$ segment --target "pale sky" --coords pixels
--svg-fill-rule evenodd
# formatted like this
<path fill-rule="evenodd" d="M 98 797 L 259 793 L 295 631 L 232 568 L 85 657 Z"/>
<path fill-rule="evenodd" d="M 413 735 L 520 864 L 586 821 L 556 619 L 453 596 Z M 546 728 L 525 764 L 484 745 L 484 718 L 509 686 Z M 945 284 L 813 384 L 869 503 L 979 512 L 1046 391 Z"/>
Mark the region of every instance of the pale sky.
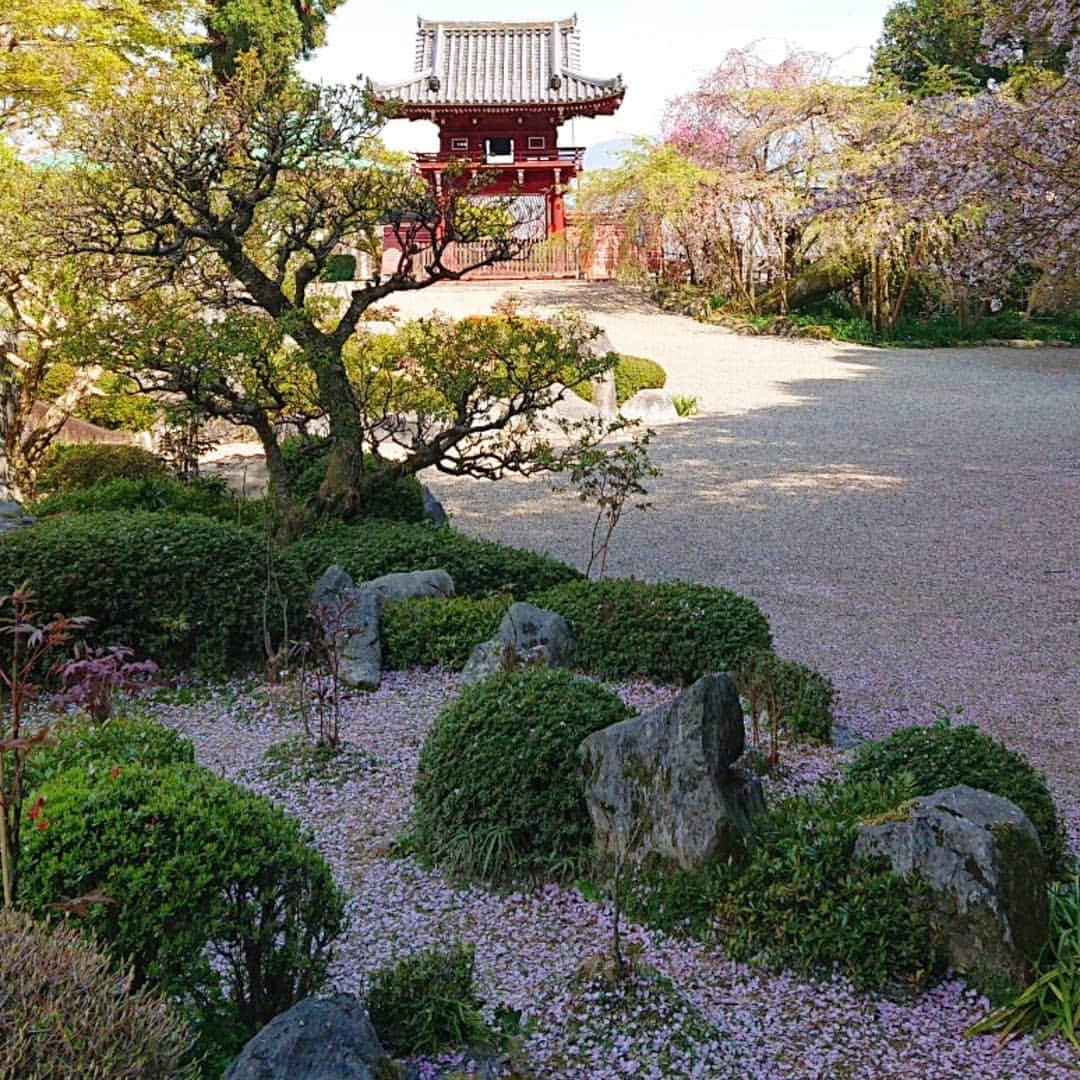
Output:
<path fill-rule="evenodd" d="M 327 43 L 305 66 L 305 75 L 322 82 L 346 82 L 362 75 L 381 81 L 396 81 L 412 74 L 417 15 L 434 19 L 514 20 L 563 18 L 577 10 L 582 43 L 582 70 L 598 78 L 622 74 L 628 89 L 622 106 L 615 116 L 573 120 L 562 128 L 560 143 L 587 147 L 606 140 L 657 133 L 666 100 L 692 88 L 701 76 L 716 66 L 725 51 L 761 39 L 769 56 L 783 54 L 785 42 L 832 55 L 838 77 L 855 78 L 864 74 L 890 0 L 750 0 L 709 3 L 699 0 L 658 0 L 652 3 L 622 3 L 606 0 L 531 0 L 527 5 L 489 0 L 372 3 L 368 0 L 346 0 L 329 20 Z M 386 140 L 394 148 L 418 151 L 437 149 L 433 124 L 400 120 L 387 125 Z"/>

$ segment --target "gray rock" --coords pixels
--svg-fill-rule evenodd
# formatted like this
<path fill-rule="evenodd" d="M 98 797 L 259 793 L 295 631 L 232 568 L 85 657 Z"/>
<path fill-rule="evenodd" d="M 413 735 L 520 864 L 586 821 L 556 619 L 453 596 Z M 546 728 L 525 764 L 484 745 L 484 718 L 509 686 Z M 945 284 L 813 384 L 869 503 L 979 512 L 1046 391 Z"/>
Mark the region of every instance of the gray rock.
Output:
<path fill-rule="evenodd" d="M 885 819 L 860 825 L 854 854 L 883 857 L 898 876 L 917 870 L 930 885 L 933 919 L 942 934 L 951 963 L 959 969 L 1019 982 L 1027 981 L 1048 935 L 1045 859 L 1033 824 L 1015 804 L 998 796 L 962 784 L 907 803 Z"/>
<path fill-rule="evenodd" d="M 364 583 L 361 587 L 362 591 L 374 593 L 381 602 L 396 601 L 420 597 L 443 598 L 454 595 L 454 584 L 449 574 L 444 569 L 435 569 L 387 574 Z"/>
<path fill-rule="evenodd" d="M 565 619 L 558 613 L 546 610 L 526 602 L 515 602 L 509 608 L 501 621 L 497 635 L 499 642 L 527 650 L 541 648 L 548 663 L 553 666 L 565 665 L 571 658 L 574 647 L 574 641 Z"/>
<path fill-rule="evenodd" d="M 760 783 L 731 767 L 744 751 L 745 735 L 743 716 L 736 687 L 728 675 L 706 675 L 667 704 L 589 735 L 580 746 L 586 778 L 586 797 L 598 851 L 602 857 L 639 863 L 653 854 L 690 870 L 729 849 L 734 838 L 748 829 L 751 816 L 765 809 Z"/>
<path fill-rule="evenodd" d="M 346 685 L 361 688 L 375 689 L 381 684 L 382 654 L 379 631 L 380 598 L 377 592 L 364 588 L 357 588 L 348 574 L 336 564 L 327 569 L 313 589 L 310 599 L 310 611 L 320 626 L 326 638 L 333 640 L 338 656 L 338 675 Z"/>
<path fill-rule="evenodd" d="M 644 389 L 639 391 L 624 402 L 619 411 L 624 418 L 631 420 L 638 420 L 648 423 L 669 421 L 679 419 L 671 393 L 664 389 Z"/>
<path fill-rule="evenodd" d="M 339 676 L 346 685 L 375 690 L 381 683 L 382 653 L 379 623 L 383 603 L 418 597 L 446 597 L 454 594 L 453 581 L 445 570 L 440 569 L 388 574 L 356 586 L 349 575 L 339 565 L 332 565 L 320 578 L 310 596 L 310 611 L 319 623 L 325 636 L 333 640 L 337 651 Z"/>
<path fill-rule="evenodd" d="M 462 673 L 463 683 L 470 685 L 480 681 L 497 671 L 517 669 L 530 666 L 565 666 L 573 655 L 574 642 L 568 626 L 561 615 L 524 602 L 513 603 L 502 619 L 496 637 L 475 647 Z"/>
<path fill-rule="evenodd" d="M 385 1055 L 366 1012 L 352 994 L 339 993 L 327 998 L 307 998 L 274 1019 L 249 1041 L 225 1073 L 226 1080 L 374 1080 Z"/>
<path fill-rule="evenodd" d="M 15 529 L 34 525 L 37 519 L 25 513 L 24 509 L 17 501 L 0 501 L 0 534 Z"/>
<path fill-rule="evenodd" d="M 439 499 L 433 494 L 427 485 L 421 485 L 424 513 L 425 518 L 439 526 L 447 525 L 448 519 L 445 510 Z"/>

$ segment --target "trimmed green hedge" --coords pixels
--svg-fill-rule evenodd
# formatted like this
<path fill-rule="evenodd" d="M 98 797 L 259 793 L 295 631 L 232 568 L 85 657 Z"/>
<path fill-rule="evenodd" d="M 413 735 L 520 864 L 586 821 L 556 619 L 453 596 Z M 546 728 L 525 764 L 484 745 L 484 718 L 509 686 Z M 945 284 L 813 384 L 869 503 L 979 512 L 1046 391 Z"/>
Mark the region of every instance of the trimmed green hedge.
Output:
<path fill-rule="evenodd" d="M 1037 830 L 1051 876 L 1064 877 L 1071 871 L 1071 864 L 1064 829 L 1043 776 L 1021 754 L 1009 749 L 974 725 L 949 726 L 946 722 L 927 727 L 910 727 L 896 731 L 884 739 L 862 745 L 846 772 L 847 780 L 856 784 L 887 781 L 901 774 L 909 775 L 914 781 L 914 795 L 927 796 L 939 790 L 961 784 L 987 791 L 1011 801 L 1027 814 Z"/>
<path fill-rule="evenodd" d="M 85 896 L 100 890 L 114 902 L 91 905 L 84 924 L 116 957 L 132 964 L 137 982 L 148 980 L 188 1008 L 205 1048 L 227 1061 L 263 1024 L 321 987 L 327 971 L 330 945 L 344 927 L 344 901 L 327 866 L 297 822 L 268 800 L 193 765 L 153 769 L 126 765 L 94 775 L 71 769 L 36 789 L 47 828 L 23 827 L 20 897 L 28 910 L 42 917 L 57 917 L 51 906 L 58 898 Z"/>
<path fill-rule="evenodd" d="M 608 680 L 643 677 L 658 681 L 688 684 L 707 673 L 728 671 L 749 653 L 772 648 L 769 623 L 753 601 L 724 589 L 681 582 L 651 583 L 622 579 L 605 579 L 597 582 L 575 581 L 533 594 L 529 599 L 540 606 L 560 613 L 568 622 L 577 642 L 574 663 L 579 669 Z"/>
<path fill-rule="evenodd" d="M 194 668 L 219 673 L 264 661 L 262 612 L 265 582 L 265 538 L 260 530 L 239 527 L 198 515 L 183 516 L 144 512 L 107 512 L 84 515 L 63 515 L 30 528 L 8 532 L 0 540 L 0 590 L 6 591 L 27 579 L 35 591 L 37 610 L 93 617 L 86 637 L 91 644 L 122 644 L 170 669 Z M 291 564 L 279 559 L 280 581 L 300 624 L 305 594 L 304 584 L 290 574 Z"/>
<path fill-rule="evenodd" d="M 463 668 L 476 644 L 493 638 L 511 600 L 504 596 L 487 597 L 418 598 L 385 605 L 381 611 L 380 626 L 384 666 L 389 669 L 402 670 L 410 668 L 439 666 L 453 669 Z"/>
<path fill-rule="evenodd" d="M 47 451 L 37 479 L 37 489 L 41 492 L 64 491 L 92 487 L 96 484 L 120 478 L 132 480 L 167 477 L 168 471 L 164 461 L 150 452 L 135 446 L 106 444 L 78 444 L 56 443 Z"/>
<path fill-rule="evenodd" d="M 84 514 L 105 511 L 168 511 L 179 514 L 198 513 L 228 522 L 257 525 L 272 511 L 266 500 L 240 499 L 221 477 L 206 477 L 188 481 L 181 481 L 167 477 L 146 477 L 139 479 L 119 478 L 98 483 L 90 487 L 54 492 L 37 501 L 31 508 L 35 516 L 44 517 L 64 512 Z"/>
<path fill-rule="evenodd" d="M 588 734 L 627 718 L 631 713 L 618 697 L 602 686 L 559 669 L 535 668 L 511 673 L 498 673 L 465 691 L 441 713 L 421 749 L 416 783 L 415 842 L 423 853 L 454 872 L 487 880 L 509 879 L 536 872 L 549 876 L 570 870 L 591 843 L 591 831 L 578 759 L 578 745 Z"/>
<path fill-rule="evenodd" d="M 286 556 L 306 582 L 313 584 L 329 565 L 339 564 L 359 583 L 390 572 L 443 568 L 452 576 L 457 593 L 465 595 L 484 595 L 505 590 L 517 597 L 564 582 L 582 578 L 578 570 L 541 554 L 472 538 L 455 531 L 429 523 L 417 524 L 370 519 L 362 523 L 333 525 L 311 536 L 299 540 L 286 549 Z"/>

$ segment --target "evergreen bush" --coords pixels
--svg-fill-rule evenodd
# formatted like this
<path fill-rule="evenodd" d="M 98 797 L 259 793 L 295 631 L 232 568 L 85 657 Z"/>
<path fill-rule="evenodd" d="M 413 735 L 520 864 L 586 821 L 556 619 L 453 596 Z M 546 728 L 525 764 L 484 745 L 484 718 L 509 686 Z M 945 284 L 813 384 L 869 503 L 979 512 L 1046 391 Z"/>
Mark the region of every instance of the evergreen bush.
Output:
<path fill-rule="evenodd" d="M 860 747 L 846 774 L 852 783 L 884 781 L 904 773 L 912 778 L 915 796 L 925 796 L 960 783 L 1009 799 L 1030 818 L 1039 836 L 1050 874 L 1056 877 L 1065 877 L 1071 868 L 1063 824 L 1059 818 L 1044 777 L 1020 754 L 1009 749 L 974 725 L 951 726 L 943 720 L 929 727 L 910 727 L 894 732 L 883 740 L 867 743 Z"/>
<path fill-rule="evenodd" d="M 415 842 L 424 854 L 456 873 L 492 881 L 534 873 L 557 874 L 573 867 L 590 844 L 591 832 L 578 760 L 578 745 L 588 734 L 629 717 L 630 711 L 614 694 L 597 684 L 557 669 L 537 668 L 495 675 L 467 689 L 440 714 L 421 751 L 416 782 Z"/>
<path fill-rule="evenodd" d="M 266 586 L 266 539 L 261 530 L 239 527 L 198 515 L 181 516 L 147 512 L 105 512 L 83 515 L 63 515 L 27 529 L 11 531 L 0 538 L 0 589 L 6 591 L 27 579 L 34 590 L 39 610 L 69 612 L 93 617 L 85 639 L 91 644 L 122 644 L 168 668 L 222 672 L 264 661 L 263 609 Z M 290 574 L 291 563 L 278 559 L 279 583 L 300 623 L 305 595 L 303 585 Z M 277 599 L 270 597 L 270 611 L 277 611 Z M 280 634 L 281 629 L 271 621 L 269 630 Z"/>
<path fill-rule="evenodd" d="M 344 905 L 327 865 L 298 825 L 271 802 L 193 765 L 152 768 L 125 764 L 93 775 L 74 768 L 41 785 L 34 796 L 41 801 L 34 827 L 23 823 L 20 898 L 29 911 L 45 917 L 56 899 L 102 892 L 111 902 L 91 905 L 85 923 L 118 961 L 131 962 L 137 986 L 149 981 L 189 1010 L 204 1047 L 218 1057 L 234 1054 L 261 1026 L 319 988 L 326 974 L 330 946 L 344 925 Z"/>
<path fill-rule="evenodd" d="M 128 445 L 83 443 L 79 444 L 55 443 L 47 451 L 37 478 L 37 491 L 42 492 L 66 491 L 91 487 L 102 482 L 121 478 L 132 480 L 167 477 L 168 471 L 163 460 L 146 450 Z"/>
<path fill-rule="evenodd" d="M 835 692 L 832 682 L 809 666 L 782 659 L 770 650 L 751 654 L 733 669 L 732 674 L 755 722 L 762 710 L 776 709 L 779 726 L 795 739 L 819 743 L 830 743 L 833 720 L 832 708 Z"/>
<path fill-rule="evenodd" d="M 662 682 L 690 683 L 705 674 L 730 670 L 748 653 L 771 648 L 771 634 L 767 620 L 753 601 L 721 588 L 681 582 L 652 583 L 623 579 L 605 579 L 598 581 L 573 581 L 534 594 L 529 598 L 539 606 L 558 612 L 567 620 L 576 639 L 575 665 L 587 673 L 608 679 L 643 677 Z"/>

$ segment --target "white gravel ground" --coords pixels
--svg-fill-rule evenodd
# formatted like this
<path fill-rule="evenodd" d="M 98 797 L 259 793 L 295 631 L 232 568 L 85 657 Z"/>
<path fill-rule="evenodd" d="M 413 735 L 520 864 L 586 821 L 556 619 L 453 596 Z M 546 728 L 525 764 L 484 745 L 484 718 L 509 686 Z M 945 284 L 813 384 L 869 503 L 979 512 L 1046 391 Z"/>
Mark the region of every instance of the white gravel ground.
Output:
<path fill-rule="evenodd" d="M 527 309 L 579 307 L 604 328 L 618 351 L 655 358 L 667 369 L 672 392 L 697 395 L 702 415 L 659 428 L 653 454 L 665 473 L 652 488 L 653 510 L 627 515 L 613 542 L 609 573 L 651 579 L 682 578 L 728 586 L 755 598 L 770 617 L 780 650 L 828 672 L 841 690 L 844 717 L 867 734 L 957 708 L 1027 754 L 1048 774 L 1059 797 L 1075 806 L 1080 790 L 1077 508 L 1080 504 L 1080 350 L 984 348 L 907 350 L 741 336 L 659 311 L 636 294 L 607 284 L 531 282 L 521 286 L 494 283 L 446 285 L 392 299 L 406 317 L 440 310 L 455 316 L 485 311 L 508 288 L 523 292 Z M 546 481 L 488 483 L 454 480 L 434 474 L 427 478 L 463 531 L 541 550 L 582 566 L 590 518 L 576 498 L 551 495 Z"/>

